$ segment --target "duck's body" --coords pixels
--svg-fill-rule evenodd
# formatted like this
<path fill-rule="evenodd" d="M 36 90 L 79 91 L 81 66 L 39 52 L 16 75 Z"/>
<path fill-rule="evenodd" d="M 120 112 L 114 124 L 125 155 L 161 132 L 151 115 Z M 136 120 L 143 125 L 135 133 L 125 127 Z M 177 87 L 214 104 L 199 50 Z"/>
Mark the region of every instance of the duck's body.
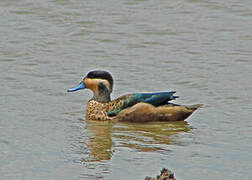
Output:
<path fill-rule="evenodd" d="M 173 91 L 169 92 L 145 93 L 137 93 L 125 95 L 113 100 L 110 99 L 110 95 L 112 91 L 113 85 L 113 81 L 112 77 L 108 72 L 104 71 L 90 71 L 87 75 L 83 80 L 78 87 L 68 90 L 68 92 L 76 91 L 77 90 L 87 88 L 93 91 L 94 95 L 92 99 L 88 101 L 86 109 L 86 120 L 100 120 L 104 121 L 108 120 L 127 121 L 137 122 L 158 121 L 175 121 L 184 120 L 190 115 L 198 108 L 202 105 L 197 105 L 187 106 L 172 104 L 167 101 L 175 99 L 179 97 L 172 95 L 176 92 Z"/>

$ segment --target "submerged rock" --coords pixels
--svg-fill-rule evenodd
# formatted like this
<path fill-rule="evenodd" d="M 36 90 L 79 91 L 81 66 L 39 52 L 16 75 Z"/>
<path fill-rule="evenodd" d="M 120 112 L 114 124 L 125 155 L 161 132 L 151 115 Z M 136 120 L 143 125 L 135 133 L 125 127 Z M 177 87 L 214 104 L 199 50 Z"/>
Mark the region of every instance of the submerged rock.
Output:
<path fill-rule="evenodd" d="M 169 170 L 164 168 L 161 170 L 160 176 L 159 174 L 156 178 L 153 178 L 146 176 L 144 180 L 175 180 L 174 174 Z"/>

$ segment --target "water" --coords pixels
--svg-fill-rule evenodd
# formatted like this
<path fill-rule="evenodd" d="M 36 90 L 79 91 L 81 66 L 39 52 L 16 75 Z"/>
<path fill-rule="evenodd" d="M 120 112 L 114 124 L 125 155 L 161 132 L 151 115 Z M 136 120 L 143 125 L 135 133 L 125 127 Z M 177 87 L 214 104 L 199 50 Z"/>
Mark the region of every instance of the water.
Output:
<path fill-rule="evenodd" d="M 252 33 L 252 3 L 248 0 L 225 0 L 221 1 L 187 0 L 175 1 L 151 0 L 109 1 L 55 0 L 36 1 L 28 0 L 0 0 L 0 75 L 1 79 L 0 104 L 0 169 L 1 179 L 142 179 L 146 176 L 155 176 L 163 166 L 170 169 L 175 173 L 176 179 L 251 179 L 252 155 L 251 151 L 252 143 L 252 92 Z M 204 107 L 191 116 L 186 122 L 174 123 L 156 123 L 142 124 L 99 122 L 87 122 L 84 117 L 85 106 L 91 94 L 88 90 L 71 94 L 66 93 L 67 89 L 76 85 L 89 70 L 106 69 L 112 73 L 115 81 L 114 98 L 126 93 L 135 92 L 146 92 L 168 90 L 175 90 L 180 97 L 175 103 L 186 104 L 204 103 Z"/>

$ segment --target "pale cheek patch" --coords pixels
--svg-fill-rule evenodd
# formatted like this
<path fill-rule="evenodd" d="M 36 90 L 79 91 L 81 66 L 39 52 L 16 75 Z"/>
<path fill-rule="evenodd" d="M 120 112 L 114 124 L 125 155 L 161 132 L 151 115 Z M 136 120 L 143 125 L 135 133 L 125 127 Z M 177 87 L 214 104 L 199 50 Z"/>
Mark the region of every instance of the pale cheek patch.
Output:
<path fill-rule="evenodd" d="M 84 81 L 84 83 L 86 87 L 87 88 L 93 91 L 93 92 L 97 92 L 97 86 L 96 81 L 92 80 L 94 79 L 85 78 Z"/>
<path fill-rule="evenodd" d="M 84 83 L 86 87 L 87 88 L 91 90 L 96 94 L 98 94 L 98 85 L 99 83 L 103 83 L 107 88 L 107 89 L 111 89 L 110 86 L 109 82 L 106 80 L 101 79 L 97 79 L 85 78 L 84 81 Z"/>

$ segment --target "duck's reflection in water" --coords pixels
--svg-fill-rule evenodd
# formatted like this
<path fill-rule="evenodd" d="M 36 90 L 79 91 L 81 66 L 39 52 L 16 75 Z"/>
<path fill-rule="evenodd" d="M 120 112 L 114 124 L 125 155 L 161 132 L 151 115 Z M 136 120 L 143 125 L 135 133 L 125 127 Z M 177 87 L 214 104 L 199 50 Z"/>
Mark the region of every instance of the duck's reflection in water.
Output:
<path fill-rule="evenodd" d="M 89 138 L 87 143 L 89 151 L 91 156 L 89 160 L 94 161 L 106 160 L 110 160 L 110 159 L 112 155 L 112 144 L 113 144 L 112 140 L 111 135 L 113 132 L 113 128 L 114 124 L 113 122 L 105 121 L 86 121 L 86 130 L 87 128 Z"/>
<path fill-rule="evenodd" d="M 190 128 L 187 122 L 183 121 L 179 121 L 181 122 L 169 122 L 171 123 L 163 122 L 152 122 L 143 124 L 135 123 L 117 123 L 114 128 L 113 138 L 114 137 L 120 139 L 119 143 L 117 143 L 115 147 L 127 147 L 143 152 L 163 150 L 169 150 L 169 147 L 166 145 L 173 144 L 182 144 L 175 138 L 171 136 L 182 132 L 186 132 L 190 131 Z"/>
<path fill-rule="evenodd" d="M 113 152 L 113 148 L 124 147 L 143 152 L 165 150 L 169 150 L 167 145 L 174 144 L 180 145 L 180 141 L 175 139 L 172 135 L 184 132 L 190 131 L 190 128 L 187 122 L 183 121 L 177 122 L 162 122 L 144 123 L 146 124 L 138 123 L 128 123 L 116 122 L 103 121 L 105 122 L 97 121 L 86 121 L 86 128 L 88 132 L 88 142 L 87 142 L 90 153 L 89 160 L 86 159 L 85 161 L 93 161 L 110 160 Z"/>

